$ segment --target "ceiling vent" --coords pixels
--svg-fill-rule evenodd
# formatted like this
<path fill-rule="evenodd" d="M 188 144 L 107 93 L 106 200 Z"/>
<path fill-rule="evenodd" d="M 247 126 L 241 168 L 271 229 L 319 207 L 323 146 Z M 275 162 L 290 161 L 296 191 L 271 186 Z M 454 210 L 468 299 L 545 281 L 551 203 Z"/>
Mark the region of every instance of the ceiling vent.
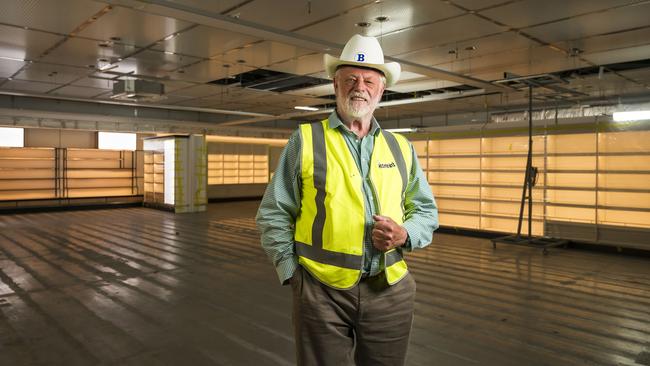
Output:
<path fill-rule="evenodd" d="M 158 82 L 136 79 L 129 79 L 127 80 L 119 80 L 113 84 L 113 93 L 111 96 L 112 99 L 123 100 L 137 102 L 145 102 L 158 101 L 165 98 L 164 91 L 164 84 Z"/>

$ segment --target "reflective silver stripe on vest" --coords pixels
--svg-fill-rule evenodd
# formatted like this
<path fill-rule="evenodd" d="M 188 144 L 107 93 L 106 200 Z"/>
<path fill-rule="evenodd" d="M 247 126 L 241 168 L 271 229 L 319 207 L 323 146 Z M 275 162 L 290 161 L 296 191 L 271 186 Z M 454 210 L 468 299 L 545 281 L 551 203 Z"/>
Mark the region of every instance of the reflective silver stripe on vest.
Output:
<path fill-rule="evenodd" d="M 402 256 L 398 250 L 393 250 L 395 251 L 388 252 L 386 253 L 385 260 L 386 261 L 385 266 L 386 268 L 402 260 Z"/>
<path fill-rule="evenodd" d="M 387 131 L 381 130 L 382 133 L 387 142 L 388 145 L 394 158 L 402 179 L 402 195 L 404 194 L 407 187 L 409 175 L 408 174 L 406 164 L 400 148 L 399 144 L 394 135 Z"/>
<path fill-rule="evenodd" d="M 362 267 L 362 256 L 329 251 L 299 242 L 295 242 L 295 248 L 298 255 L 318 262 L 343 268 L 358 270 Z"/>
<path fill-rule="evenodd" d="M 312 228 L 312 244 L 314 248 L 323 249 L 323 244 L 322 239 L 326 216 L 325 200 L 326 192 L 326 175 L 327 169 L 326 148 L 324 136 L 324 132 L 322 123 L 313 123 L 311 128 L 312 132 L 313 158 L 313 175 L 314 185 L 317 191 L 315 199 L 316 207 L 316 214 Z M 308 257 L 314 259 L 316 258 Z"/>
<path fill-rule="evenodd" d="M 362 256 L 331 251 L 323 249 L 323 234 L 326 216 L 325 200 L 326 194 L 326 183 L 327 165 L 326 146 L 324 132 L 324 128 L 322 123 L 313 123 L 311 126 L 312 133 L 314 185 L 317 190 L 315 200 L 317 210 L 312 227 L 312 245 L 295 241 L 295 250 L 298 255 L 315 261 L 321 263 L 349 269 L 361 270 L 362 264 Z"/>

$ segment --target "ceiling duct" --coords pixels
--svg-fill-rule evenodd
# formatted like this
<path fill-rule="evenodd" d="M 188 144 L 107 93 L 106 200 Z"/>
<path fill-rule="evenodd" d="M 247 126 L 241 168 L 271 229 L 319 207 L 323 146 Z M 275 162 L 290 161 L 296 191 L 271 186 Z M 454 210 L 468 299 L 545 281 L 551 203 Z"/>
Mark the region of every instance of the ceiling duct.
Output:
<path fill-rule="evenodd" d="M 149 102 L 158 101 L 165 98 L 164 91 L 164 84 L 157 82 L 138 79 L 128 79 L 126 80 L 119 80 L 113 84 L 113 93 L 111 96 L 112 99 L 123 100 L 137 102 Z"/>

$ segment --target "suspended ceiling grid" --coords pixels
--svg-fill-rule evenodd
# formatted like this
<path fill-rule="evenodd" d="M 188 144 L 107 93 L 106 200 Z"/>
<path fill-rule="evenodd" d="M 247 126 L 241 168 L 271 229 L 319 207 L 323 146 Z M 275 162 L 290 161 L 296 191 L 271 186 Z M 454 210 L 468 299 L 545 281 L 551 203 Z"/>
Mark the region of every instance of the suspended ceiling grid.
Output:
<path fill-rule="evenodd" d="M 172 1 L 5 0 L 0 11 L 0 92 L 7 92 L 93 100 L 110 100 L 113 81 L 128 76 L 160 81 L 166 85 L 167 97 L 156 104 L 283 115 L 294 112 L 294 105 L 328 105 L 333 90 L 329 84 L 279 93 L 245 88 L 235 83 L 227 86 L 206 83 L 260 68 L 325 79 L 322 62 L 323 53 L 338 54 L 342 46 L 353 33 L 361 33 L 378 36 L 387 56 L 403 61 L 404 77 L 392 90 L 405 93 L 442 88 L 462 84 L 489 88 L 485 95 L 453 100 L 441 100 L 382 108 L 381 116 L 392 119 L 411 118 L 466 111 L 473 112 L 525 103 L 526 94 L 490 84 L 508 72 L 524 76 L 650 59 L 650 2 L 634 0 L 517 0 L 506 1 L 468 0 L 433 1 L 429 0 L 334 1 L 302 0 L 252 0 L 228 1 L 190 0 Z M 635 70 L 612 72 L 606 69 L 598 75 L 567 75 L 568 87 L 585 94 L 584 99 L 650 94 L 647 67 Z M 388 20 L 381 22 L 376 18 L 384 16 Z"/>

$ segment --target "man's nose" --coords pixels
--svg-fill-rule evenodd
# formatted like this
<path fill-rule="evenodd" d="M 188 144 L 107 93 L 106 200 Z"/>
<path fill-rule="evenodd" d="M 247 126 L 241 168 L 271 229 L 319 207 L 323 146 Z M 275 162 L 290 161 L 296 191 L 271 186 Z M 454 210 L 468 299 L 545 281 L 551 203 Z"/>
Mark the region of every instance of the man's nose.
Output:
<path fill-rule="evenodd" d="M 357 79 L 354 84 L 354 89 L 357 90 L 366 90 L 367 88 L 367 84 L 361 79 Z"/>

